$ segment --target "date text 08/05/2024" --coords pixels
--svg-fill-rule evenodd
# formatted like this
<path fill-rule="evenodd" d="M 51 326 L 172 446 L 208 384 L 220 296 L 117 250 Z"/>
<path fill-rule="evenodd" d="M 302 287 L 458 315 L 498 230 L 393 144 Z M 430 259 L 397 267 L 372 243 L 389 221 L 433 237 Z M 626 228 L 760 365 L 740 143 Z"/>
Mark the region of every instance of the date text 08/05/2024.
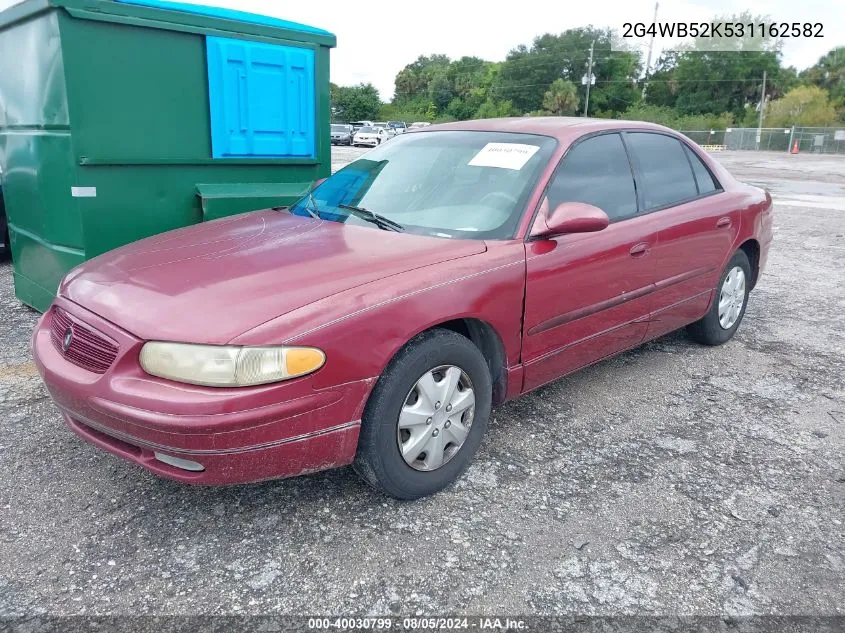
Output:
<path fill-rule="evenodd" d="M 362 630 L 434 630 L 481 630 L 504 631 L 527 630 L 527 623 L 521 619 L 490 617 L 426 617 L 406 617 L 401 620 L 387 617 L 356 618 L 352 617 L 316 618 L 308 618 L 307 627 L 312 630 L 341 630 L 345 631 Z"/>

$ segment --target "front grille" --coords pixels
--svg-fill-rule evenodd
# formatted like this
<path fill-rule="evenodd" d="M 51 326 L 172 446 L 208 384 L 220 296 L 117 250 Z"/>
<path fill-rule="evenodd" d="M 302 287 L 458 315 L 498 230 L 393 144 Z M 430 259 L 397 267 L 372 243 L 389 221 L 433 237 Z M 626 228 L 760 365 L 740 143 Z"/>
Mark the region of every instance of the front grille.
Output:
<path fill-rule="evenodd" d="M 89 371 L 102 374 L 108 369 L 115 360 L 118 350 L 118 343 L 103 334 L 71 317 L 67 312 L 58 307 L 53 307 L 51 317 L 51 337 L 53 344 L 59 353 L 70 362 Z M 70 339 L 69 346 L 65 344 L 66 338 Z"/>

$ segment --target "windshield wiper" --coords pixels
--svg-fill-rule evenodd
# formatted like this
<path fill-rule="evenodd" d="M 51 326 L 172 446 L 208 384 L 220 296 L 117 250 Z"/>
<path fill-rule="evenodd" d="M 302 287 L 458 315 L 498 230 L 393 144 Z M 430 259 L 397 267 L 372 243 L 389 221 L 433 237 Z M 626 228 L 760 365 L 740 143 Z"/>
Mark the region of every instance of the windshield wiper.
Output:
<path fill-rule="evenodd" d="M 319 214 L 319 207 L 311 191 L 309 191 L 308 195 L 309 203 L 302 206 L 313 218 L 318 219 L 322 219 Z"/>
<path fill-rule="evenodd" d="M 385 230 L 390 230 L 398 232 L 405 232 L 404 226 L 384 216 L 371 211 L 365 208 L 346 204 L 337 204 L 338 207 L 348 210 L 355 216 L 372 223 Z"/>

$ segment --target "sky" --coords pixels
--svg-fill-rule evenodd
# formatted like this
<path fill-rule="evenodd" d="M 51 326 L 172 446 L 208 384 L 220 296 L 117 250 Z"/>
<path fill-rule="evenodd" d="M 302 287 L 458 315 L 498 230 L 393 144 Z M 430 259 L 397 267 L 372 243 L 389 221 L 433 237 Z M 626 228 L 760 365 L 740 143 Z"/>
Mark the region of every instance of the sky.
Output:
<path fill-rule="evenodd" d="M 587 2 L 547 0 L 427 0 L 423 2 L 403 2 L 399 0 L 324 0 L 293 2 L 282 0 L 180 0 L 192 3 L 219 6 L 273 16 L 326 29 L 336 34 L 338 45 L 331 53 L 331 81 L 341 85 L 370 82 L 377 87 L 383 100 L 392 98 L 394 79 L 398 71 L 421 55 L 441 53 L 451 57 L 476 56 L 492 61 L 502 61 L 510 50 L 520 44 L 529 45 L 535 36 L 548 32 L 557 33 L 580 26 L 610 27 L 621 31 L 623 22 L 652 22 L 655 0 L 591 0 Z M 754 3 L 738 0 L 661 0 L 657 20 L 672 22 L 708 21 L 718 15 L 738 14 L 746 10 L 755 15 L 767 15 L 775 22 L 821 22 L 824 37 L 788 40 L 783 49 L 783 62 L 800 70 L 816 63 L 821 56 L 834 47 L 845 45 L 845 14 L 841 0 L 758 0 Z M 1 10 L 16 0 L 0 0 Z M 636 40 L 645 49 L 649 40 Z"/>

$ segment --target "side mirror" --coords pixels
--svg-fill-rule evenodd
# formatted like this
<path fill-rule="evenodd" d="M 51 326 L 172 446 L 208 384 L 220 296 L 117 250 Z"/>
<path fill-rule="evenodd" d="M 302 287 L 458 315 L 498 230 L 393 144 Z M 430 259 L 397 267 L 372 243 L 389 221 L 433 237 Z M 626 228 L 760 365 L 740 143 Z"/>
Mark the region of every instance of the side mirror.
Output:
<path fill-rule="evenodd" d="M 576 202 L 567 202 L 559 204 L 552 213 L 542 217 L 542 209 L 531 233 L 531 237 L 552 237 L 558 235 L 575 233 L 596 232 L 605 229 L 609 224 L 610 220 L 606 213 L 597 207 L 588 204 Z"/>

